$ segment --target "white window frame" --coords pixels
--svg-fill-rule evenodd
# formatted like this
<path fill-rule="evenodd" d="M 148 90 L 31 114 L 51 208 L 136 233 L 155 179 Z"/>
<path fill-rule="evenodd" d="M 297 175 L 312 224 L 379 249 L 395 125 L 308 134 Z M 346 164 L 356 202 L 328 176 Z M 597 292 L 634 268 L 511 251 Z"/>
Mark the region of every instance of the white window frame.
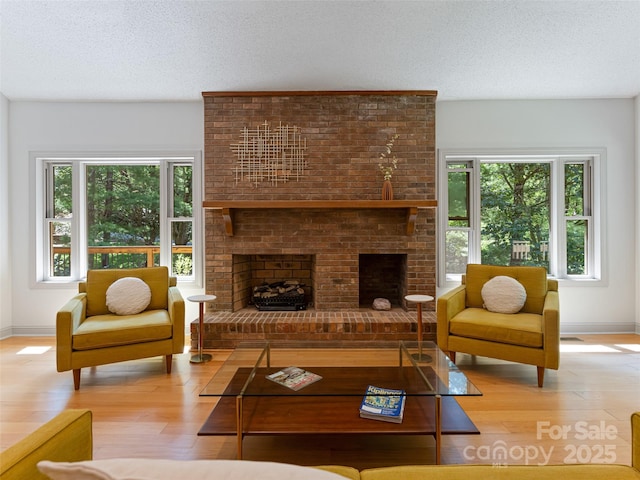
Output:
<path fill-rule="evenodd" d="M 546 162 L 551 163 L 551 190 L 549 254 L 549 277 L 557 279 L 567 286 L 581 286 L 586 285 L 601 286 L 607 282 L 606 276 L 605 253 L 606 228 L 602 214 L 605 210 L 605 175 L 606 153 L 605 148 L 583 149 L 556 148 L 558 149 L 517 149 L 513 150 L 497 149 L 439 149 L 438 157 L 438 287 L 449 288 L 459 284 L 461 274 L 446 274 L 446 232 L 450 229 L 448 225 L 448 161 L 471 162 L 470 197 L 469 258 L 467 263 L 480 263 L 481 220 L 480 215 L 480 161 L 511 162 L 515 161 Z M 588 267 L 589 275 L 568 275 L 566 265 L 566 221 L 577 218 L 564 216 L 564 165 L 571 161 L 586 161 L 590 163 L 591 182 L 584 188 L 592 188 L 590 194 L 592 211 L 589 217 Z"/>
<path fill-rule="evenodd" d="M 33 222 L 32 233 L 34 253 L 31 268 L 34 287 L 65 286 L 86 279 L 87 263 L 85 173 L 87 164 L 118 164 L 143 165 L 156 164 L 160 166 L 160 265 L 171 267 L 171 222 L 182 219 L 168 216 L 170 204 L 173 200 L 173 188 L 168 183 L 170 176 L 169 169 L 171 165 L 192 164 L 193 193 L 192 244 L 193 274 L 188 277 L 178 277 L 179 285 L 187 287 L 200 288 L 203 283 L 203 217 L 201 208 L 203 184 L 201 153 L 197 151 L 184 151 L 186 152 L 138 153 L 123 152 L 87 153 L 30 152 L 30 163 L 32 171 L 32 203 L 31 207 Z M 47 183 L 46 167 L 52 163 L 65 163 L 72 166 L 72 203 L 73 217 L 71 221 L 71 273 L 69 277 L 54 277 L 49 275 L 49 256 L 47 206 Z"/>

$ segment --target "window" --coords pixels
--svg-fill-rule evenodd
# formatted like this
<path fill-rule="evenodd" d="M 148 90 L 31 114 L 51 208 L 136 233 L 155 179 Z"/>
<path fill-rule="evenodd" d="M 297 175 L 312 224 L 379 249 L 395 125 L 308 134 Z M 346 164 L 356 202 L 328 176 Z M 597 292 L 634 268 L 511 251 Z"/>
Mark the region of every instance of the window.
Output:
<path fill-rule="evenodd" d="M 575 280 L 601 280 L 600 248 L 601 240 L 599 219 L 600 191 L 598 187 L 604 152 L 565 152 L 536 154 L 527 152 L 468 154 L 440 151 L 440 223 L 439 282 L 442 286 L 448 281 L 457 281 L 469 262 L 500 265 L 536 265 L 545 267 L 551 277 Z"/>
<path fill-rule="evenodd" d="M 194 215 L 194 202 L 199 203 L 200 195 L 193 173 L 199 164 L 199 156 L 135 157 L 100 156 L 96 157 L 44 156 L 35 155 L 37 212 L 38 224 L 36 230 L 37 254 L 36 274 L 38 281 L 59 282 L 75 281 L 84 277 L 88 269 L 130 268 L 166 265 L 179 280 L 195 282 L 199 276 L 197 232 L 200 231 L 199 219 Z"/>

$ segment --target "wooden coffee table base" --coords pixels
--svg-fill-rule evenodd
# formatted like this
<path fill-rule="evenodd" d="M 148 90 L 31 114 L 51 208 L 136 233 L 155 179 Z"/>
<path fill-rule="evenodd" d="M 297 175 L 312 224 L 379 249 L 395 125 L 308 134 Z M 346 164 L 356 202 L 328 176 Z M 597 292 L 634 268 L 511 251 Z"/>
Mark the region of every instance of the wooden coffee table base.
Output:
<path fill-rule="evenodd" d="M 440 463 L 440 435 L 461 434 L 479 434 L 478 430 L 457 402 L 454 397 L 407 397 L 404 419 L 401 424 L 359 418 L 360 397 L 352 396 L 249 396 L 240 397 L 226 396 L 220 398 L 209 417 L 197 434 L 201 436 L 221 435 L 228 436 L 236 435 L 238 443 L 238 459 L 242 459 L 242 445 L 244 436 L 253 435 L 271 436 L 290 435 L 338 434 L 343 435 L 430 435 L 435 438 L 436 448 L 436 463 Z M 440 413 L 441 421 L 437 422 L 437 409 Z"/>

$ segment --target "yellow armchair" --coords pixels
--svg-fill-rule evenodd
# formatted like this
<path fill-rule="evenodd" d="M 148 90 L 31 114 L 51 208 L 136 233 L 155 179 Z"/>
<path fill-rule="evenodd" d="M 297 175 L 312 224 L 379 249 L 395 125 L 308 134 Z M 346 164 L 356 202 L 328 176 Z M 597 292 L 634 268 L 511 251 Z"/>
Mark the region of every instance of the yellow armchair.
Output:
<path fill-rule="evenodd" d="M 543 387 L 545 368 L 559 369 L 559 301 L 557 280 L 548 279 L 544 267 L 516 266 L 500 266 L 469 264 L 461 285 L 440 296 L 437 301 L 437 339 L 439 347 L 455 362 L 455 353 L 460 352 L 526 364 L 535 365 L 538 371 L 538 386 Z M 525 287 L 526 301 L 518 313 L 497 313 L 489 311 L 483 307 L 482 288 L 485 283 L 496 276 L 507 276 L 515 279 Z"/>
<path fill-rule="evenodd" d="M 185 334 L 185 310 L 184 301 L 176 285 L 176 277 L 169 277 L 167 266 L 146 268 L 110 270 L 88 270 L 86 281 L 79 283 L 79 293 L 65 304 L 57 313 L 56 325 L 57 365 L 58 372 L 73 370 L 74 388 L 79 389 L 81 368 L 156 356 L 165 356 L 167 373 L 171 373 L 172 355 L 183 353 Z M 124 277 L 133 277 L 141 279 L 149 286 L 151 293 L 150 303 L 143 312 L 131 315 L 116 315 L 110 312 L 106 303 L 106 291 L 112 283 Z"/>

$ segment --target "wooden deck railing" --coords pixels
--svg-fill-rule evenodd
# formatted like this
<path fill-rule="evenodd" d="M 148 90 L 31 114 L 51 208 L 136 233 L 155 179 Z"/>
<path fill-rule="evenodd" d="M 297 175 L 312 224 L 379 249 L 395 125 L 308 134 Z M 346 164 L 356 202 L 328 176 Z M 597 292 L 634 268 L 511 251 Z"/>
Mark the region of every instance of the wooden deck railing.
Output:
<path fill-rule="evenodd" d="M 88 246 L 89 263 L 89 268 L 108 268 L 113 264 L 124 265 L 128 268 L 141 267 L 151 267 L 159 264 L 160 246 Z M 51 270 L 66 269 L 65 265 L 69 265 L 70 261 L 70 247 L 53 246 L 51 260 Z M 182 246 L 172 246 L 172 255 L 177 254 L 192 255 L 192 246 Z M 131 256 L 128 260 L 122 256 Z M 100 267 L 95 265 L 100 262 Z"/>

